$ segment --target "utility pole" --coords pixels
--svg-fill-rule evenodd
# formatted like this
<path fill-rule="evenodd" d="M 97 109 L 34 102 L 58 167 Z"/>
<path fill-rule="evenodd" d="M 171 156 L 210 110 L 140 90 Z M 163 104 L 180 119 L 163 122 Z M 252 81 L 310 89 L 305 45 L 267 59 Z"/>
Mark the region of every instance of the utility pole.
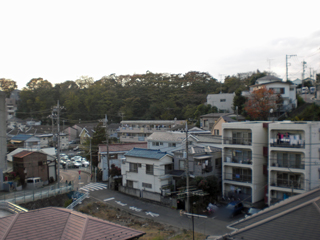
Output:
<path fill-rule="evenodd" d="M 55 118 L 57 119 L 57 151 L 58 166 L 58 175 L 57 179 L 58 183 L 58 189 L 60 186 L 60 122 L 59 124 L 60 118 L 60 110 L 59 99 L 57 102 L 57 106 L 53 108 L 52 119 Z"/>
<path fill-rule="evenodd" d="M 307 63 L 304 61 L 302 63 L 303 70 L 302 71 L 302 89 L 304 87 L 304 83 L 305 73 L 305 68 Z M 306 100 L 306 92 L 305 94 L 305 102 Z"/>
<path fill-rule="evenodd" d="M 186 209 L 186 210 L 188 214 L 190 209 L 189 202 L 189 168 L 188 151 L 188 130 L 187 121 L 186 124 L 186 165 L 185 163 L 186 167 L 186 186 L 187 184 L 186 189 L 187 193 L 185 194 L 187 194 Z"/>
<path fill-rule="evenodd" d="M 288 67 L 292 64 L 288 63 L 288 59 L 292 57 L 296 56 L 298 55 L 286 55 L 286 81 L 288 81 Z"/>
<path fill-rule="evenodd" d="M 91 146 L 91 140 L 92 140 L 90 137 L 90 161 L 91 171 L 90 171 L 92 175 L 92 146 L 91 148 L 92 144 Z"/>
<path fill-rule="evenodd" d="M 107 154 L 107 163 L 108 179 L 108 188 L 109 190 L 111 186 L 110 181 L 110 169 L 109 154 L 109 143 L 108 130 L 107 121 L 108 123 L 107 114 L 105 114 L 105 119 L 104 123 L 105 122 L 106 138 Z"/>

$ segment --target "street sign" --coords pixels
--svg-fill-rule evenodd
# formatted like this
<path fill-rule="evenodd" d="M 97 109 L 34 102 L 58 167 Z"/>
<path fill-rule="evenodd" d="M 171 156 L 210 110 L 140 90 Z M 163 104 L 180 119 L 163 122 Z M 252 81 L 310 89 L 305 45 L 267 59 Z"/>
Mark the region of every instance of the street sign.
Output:
<path fill-rule="evenodd" d="M 79 170 L 79 176 L 81 174 L 81 170 Z"/>
<path fill-rule="evenodd" d="M 81 180 L 81 176 L 79 174 L 79 180 Z"/>

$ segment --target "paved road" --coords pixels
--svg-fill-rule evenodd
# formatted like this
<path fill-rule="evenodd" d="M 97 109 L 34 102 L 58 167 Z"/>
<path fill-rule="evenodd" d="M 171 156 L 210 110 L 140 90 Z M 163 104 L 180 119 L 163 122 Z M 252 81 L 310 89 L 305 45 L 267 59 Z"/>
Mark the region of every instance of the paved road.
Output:
<path fill-rule="evenodd" d="M 135 215 L 146 218 L 156 221 L 174 226 L 183 229 L 187 229 L 192 230 L 192 219 L 187 217 L 186 215 L 180 216 L 180 211 L 161 206 L 157 204 L 149 202 L 143 201 L 139 199 L 126 195 L 119 192 L 106 189 L 108 190 L 103 190 L 90 192 L 90 197 L 96 200 L 102 201 L 113 206 L 130 212 Z M 232 231 L 225 227 L 232 222 L 240 219 L 240 216 L 232 220 L 223 216 L 217 216 L 214 218 L 194 218 L 195 231 L 202 233 L 206 235 L 221 235 Z M 153 217 L 145 213 L 150 212 L 156 214 L 160 215 Z M 136 211 L 129 208 L 134 207 L 142 210 L 140 212 Z"/>
<path fill-rule="evenodd" d="M 64 183 L 67 181 L 74 181 L 74 190 L 76 190 L 85 185 L 91 182 L 91 175 L 88 173 L 80 169 L 72 169 L 68 170 L 60 169 L 60 174 L 61 178 L 60 183 Z M 81 179 L 79 181 L 79 170 L 81 171 L 80 175 Z"/>

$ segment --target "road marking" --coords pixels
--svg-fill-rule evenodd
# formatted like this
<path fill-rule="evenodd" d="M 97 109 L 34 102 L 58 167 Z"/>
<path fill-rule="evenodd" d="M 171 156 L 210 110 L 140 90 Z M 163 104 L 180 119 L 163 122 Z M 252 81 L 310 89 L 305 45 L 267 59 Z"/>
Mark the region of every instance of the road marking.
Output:
<path fill-rule="evenodd" d="M 138 208 L 137 208 L 133 206 L 129 207 L 129 209 L 139 212 L 143 210 Z"/>
<path fill-rule="evenodd" d="M 105 199 L 102 201 L 109 201 L 114 199 L 114 197 L 110 197 L 112 198 Z"/>
<path fill-rule="evenodd" d="M 120 202 L 122 201 L 115 201 L 116 203 L 122 206 L 126 206 L 128 204 L 122 203 Z"/>
<path fill-rule="evenodd" d="M 160 215 L 155 213 L 150 212 L 146 212 L 146 215 L 150 215 L 152 217 L 157 217 Z"/>

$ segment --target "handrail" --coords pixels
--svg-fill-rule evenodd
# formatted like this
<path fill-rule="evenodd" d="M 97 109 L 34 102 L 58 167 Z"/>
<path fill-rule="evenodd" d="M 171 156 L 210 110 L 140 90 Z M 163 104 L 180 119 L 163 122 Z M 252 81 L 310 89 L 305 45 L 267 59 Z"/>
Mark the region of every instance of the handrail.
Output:
<path fill-rule="evenodd" d="M 0 202 L 0 209 L 3 209 L 8 211 L 12 213 L 27 212 L 28 212 L 28 210 L 24 208 L 21 207 L 21 206 L 14 204 L 10 202 L 2 202 L 4 201 Z"/>
<path fill-rule="evenodd" d="M 90 197 L 89 196 L 89 191 L 86 192 L 86 193 L 75 201 L 70 204 L 70 205 L 65 208 L 69 209 L 72 209 L 86 198 Z"/>

